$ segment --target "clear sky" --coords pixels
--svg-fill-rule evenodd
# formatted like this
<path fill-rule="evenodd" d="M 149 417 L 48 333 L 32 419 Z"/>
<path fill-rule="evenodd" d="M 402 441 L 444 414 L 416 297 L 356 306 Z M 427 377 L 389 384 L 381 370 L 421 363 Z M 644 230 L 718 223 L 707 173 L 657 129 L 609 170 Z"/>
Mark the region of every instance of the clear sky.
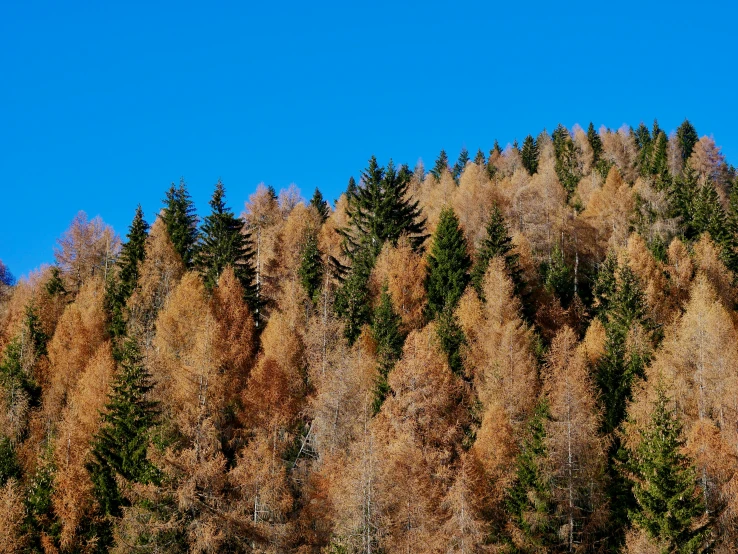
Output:
<path fill-rule="evenodd" d="M 443 147 L 454 160 L 461 148 L 489 150 L 496 137 L 502 145 L 563 123 L 612 127 L 657 120 L 669 132 L 687 116 L 701 134 L 712 135 L 731 163 L 738 165 L 737 9 L 732 2 L 492 2 L 232 2 L 52 2 L 0 1 L 0 257 L 17 277 L 53 259 L 53 245 L 78 210 L 100 216 L 124 236 L 138 202 L 151 222 L 170 183 L 183 176 L 202 215 L 215 183 L 221 177 L 236 213 L 260 181 L 281 188 L 294 182 L 308 198 L 317 185 L 333 201 L 374 153 L 383 164 L 389 158 L 412 165 L 421 157 L 429 166 Z"/>

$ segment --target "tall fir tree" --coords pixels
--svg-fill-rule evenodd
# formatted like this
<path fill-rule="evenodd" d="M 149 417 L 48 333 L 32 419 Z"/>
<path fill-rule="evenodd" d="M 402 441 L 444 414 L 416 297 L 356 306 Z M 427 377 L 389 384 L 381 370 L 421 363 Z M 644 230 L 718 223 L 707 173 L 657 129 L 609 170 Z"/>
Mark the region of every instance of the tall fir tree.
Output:
<path fill-rule="evenodd" d="M 548 453 L 546 442 L 546 423 L 550 418 L 548 403 L 542 399 L 537 405 L 527 427 L 516 462 L 515 479 L 507 494 L 506 503 L 506 511 L 511 522 L 519 534 L 514 540 L 517 552 L 533 553 L 546 551 L 560 542 L 554 518 L 555 507 L 552 494 L 552 484 L 544 469 Z"/>
<path fill-rule="evenodd" d="M 94 436 L 92 443 L 92 458 L 87 465 L 95 490 L 96 496 L 104 513 L 117 516 L 123 501 L 116 480 L 116 475 L 135 483 L 158 483 L 160 473 L 147 458 L 151 431 L 158 421 L 159 405 L 148 397 L 153 385 L 151 377 L 144 365 L 136 342 L 129 338 L 124 345 L 119 370 L 111 386 L 112 391 L 104 413 L 102 426 Z"/>
<path fill-rule="evenodd" d="M 316 233 L 314 231 L 308 233 L 302 249 L 300 266 L 298 270 L 298 274 L 301 283 L 309 298 L 315 302 L 322 286 L 324 273 L 324 267 Z"/>
<path fill-rule="evenodd" d="M 325 201 L 322 194 L 316 186 L 313 196 L 310 201 L 309 205 L 315 208 L 320 216 L 322 222 L 325 222 L 330 214 L 330 208 L 327 201 Z"/>
<path fill-rule="evenodd" d="M 524 140 L 521 152 L 521 162 L 530 175 L 536 174 L 538 166 L 539 150 L 537 142 L 530 134 Z"/>
<path fill-rule="evenodd" d="M 461 175 L 470 159 L 468 151 L 464 146 L 459 155 L 458 159 L 453 168 L 453 176 L 457 183 Z"/>
<path fill-rule="evenodd" d="M 716 244 L 723 245 L 727 237 L 726 233 L 728 226 L 726 215 L 716 189 L 710 182 L 707 182 L 700 187 L 697 195 L 693 202 L 693 217 L 690 225 L 694 238 L 695 238 L 706 232 L 709 233 L 712 239 Z"/>
<path fill-rule="evenodd" d="M 253 253 L 250 244 L 250 234 L 245 231 L 244 221 L 234 215 L 230 208 L 225 205 L 225 189 L 220 179 L 216 185 L 213 195 L 210 201 L 211 213 L 204 220 L 202 227 L 196 261 L 206 286 L 210 289 L 216 286 L 222 272 L 228 266 L 232 266 L 235 274 L 244 289 L 244 296 L 256 314 L 256 297 L 255 272 L 252 261 Z"/>
<path fill-rule="evenodd" d="M 694 147 L 699 140 L 697 132 L 693 125 L 686 119 L 678 128 L 676 132 L 677 140 L 681 150 L 683 163 L 687 161 L 691 155 Z"/>
<path fill-rule="evenodd" d="M 371 328 L 372 336 L 376 344 L 376 352 L 378 363 L 378 374 L 375 381 L 374 396 L 372 405 L 374 413 L 378 413 L 385 399 L 390 392 L 390 387 L 388 383 L 388 376 L 397 361 L 401 358 L 405 337 L 401 330 L 401 317 L 395 312 L 387 285 L 384 284 L 378 304 L 374 312 L 373 320 Z"/>
<path fill-rule="evenodd" d="M 734 183 L 730 190 L 728 209 L 726 216 L 725 236 L 723 247 L 723 258 L 726 265 L 735 275 L 738 275 L 738 183 Z"/>
<path fill-rule="evenodd" d="M 344 335 L 351 345 L 359 337 L 363 326 L 370 323 L 371 317 L 371 311 L 369 291 L 369 279 L 378 253 L 369 245 L 366 246 L 353 254 L 353 264 L 346 273 L 340 287 L 336 293 L 334 308 L 337 314 L 345 320 Z"/>
<path fill-rule="evenodd" d="M 694 219 L 695 203 L 700 191 L 700 187 L 698 181 L 696 172 L 688 162 L 684 168 L 681 175 L 672 181 L 668 194 L 670 206 L 670 216 L 681 218 L 681 228 L 682 232 L 686 238 L 691 240 L 698 236 L 699 232 L 694 225 Z"/>
<path fill-rule="evenodd" d="M 162 217 L 166 225 L 169 236 L 175 249 L 180 255 L 186 267 L 192 267 L 194 261 L 196 248 L 198 240 L 197 218 L 194 205 L 187 190 L 185 180 L 181 179 L 178 188 L 173 183 L 167 192 L 162 213 Z"/>
<path fill-rule="evenodd" d="M 483 300 L 483 281 L 490 262 L 494 257 L 499 256 L 503 257 L 507 271 L 515 286 L 515 293 L 520 294 L 524 286 L 522 272 L 519 266 L 519 255 L 514 252 L 514 248 L 504 216 L 496 203 L 490 212 L 485 229 L 486 233 L 478 247 L 476 260 L 471 271 L 470 278 L 471 282 L 479 296 Z"/>
<path fill-rule="evenodd" d="M 668 139 L 665 132 L 661 131 L 654 137 L 652 153 L 652 158 L 650 164 L 651 173 L 654 177 L 657 190 L 663 190 L 669 186 L 668 159 Z"/>
<path fill-rule="evenodd" d="M 106 304 L 110 319 L 109 331 L 112 337 L 120 337 L 125 334 L 126 328 L 125 305 L 137 286 L 140 268 L 145 258 L 145 245 L 150 225 L 145 221 L 143 211 L 139 203 L 127 235 L 127 241 L 122 247 L 117 262 L 119 269 L 118 275 L 112 273 L 106 286 Z"/>
<path fill-rule="evenodd" d="M 569 132 L 563 125 L 559 124 L 552 134 L 555 157 L 555 170 L 561 184 L 569 195 L 573 194 L 581 177 L 578 167 L 577 160 L 577 148 L 571 137 Z"/>
<path fill-rule="evenodd" d="M 567 307 L 574 297 L 574 282 L 572 269 L 565 259 L 563 251 L 557 243 L 551 252 L 549 259 L 540 266 L 541 281 L 546 291 L 556 296 L 560 300 L 562 307 Z"/>
<path fill-rule="evenodd" d="M 468 272 L 471 265 L 471 261 L 467 251 L 467 244 L 458 219 L 452 208 L 447 207 L 442 210 L 431 248 L 428 257 L 428 266 L 426 280 L 426 286 L 428 301 L 427 311 L 431 318 L 436 317 L 447 306 L 455 307 L 462 295 L 469 280 Z"/>
<path fill-rule="evenodd" d="M 480 168 L 484 168 L 486 165 L 486 160 L 485 155 L 481 148 L 477 151 L 474 161 L 474 163 L 478 165 Z"/>
<path fill-rule="evenodd" d="M 438 181 L 441 177 L 444 171 L 450 171 L 448 156 L 445 150 L 441 150 L 433 168 L 430 172 Z"/>
<path fill-rule="evenodd" d="M 639 431 L 641 440 L 636 449 L 631 454 L 631 466 L 634 476 L 632 487 L 637 507 L 629 512 L 631 521 L 657 543 L 662 552 L 689 554 L 709 551 L 709 541 L 710 529 L 702 494 L 698 487 L 693 463 L 683 452 L 685 441 L 682 435 L 682 425 L 674 411 L 669 408 L 669 400 L 662 385 L 657 383 L 657 395 L 648 425 Z"/>
<path fill-rule="evenodd" d="M 651 166 L 653 147 L 653 143 L 650 131 L 642 121 L 636 130 L 632 131 L 638 150 L 638 164 L 641 175 L 647 175 L 651 174 Z"/>

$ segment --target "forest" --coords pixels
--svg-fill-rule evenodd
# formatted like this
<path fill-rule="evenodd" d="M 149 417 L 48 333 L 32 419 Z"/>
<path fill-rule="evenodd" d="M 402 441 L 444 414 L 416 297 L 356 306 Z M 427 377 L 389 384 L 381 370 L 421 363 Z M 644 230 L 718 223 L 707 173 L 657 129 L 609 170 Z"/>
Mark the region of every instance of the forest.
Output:
<path fill-rule="evenodd" d="M 371 158 L 332 204 L 318 190 L 306 201 L 295 186 L 279 191 L 261 184 L 247 199 L 228 199 L 223 182 L 215 184 L 208 214 L 197 214 L 184 179 L 166 190 L 158 215 L 131 208 L 132 221 L 124 239 L 99 218 L 79 212 L 56 244 L 54 262 L 17 281 L 0 261 L 0 553 L 182 552 L 309 553 L 726 553 L 738 551 L 738 178 L 716 144 L 686 120 L 669 135 L 656 123 L 613 130 L 564 126 L 471 156 L 464 148 L 455 162 L 442 150 L 431 169 Z"/>

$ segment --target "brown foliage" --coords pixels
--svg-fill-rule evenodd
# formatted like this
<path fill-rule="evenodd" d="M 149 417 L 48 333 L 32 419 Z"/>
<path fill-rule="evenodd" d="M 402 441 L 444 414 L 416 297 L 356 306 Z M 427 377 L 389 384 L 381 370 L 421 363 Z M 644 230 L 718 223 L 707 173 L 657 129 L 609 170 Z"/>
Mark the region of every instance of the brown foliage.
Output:
<path fill-rule="evenodd" d="M 25 515 L 25 511 L 23 493 L 20 484 L 13 479 L 9 479 L 0 489 L 0 521 L 2 521 L 2 525 L 0 525 L 0 551 L 4 554 L 12 554 L 24 552 L 28 537 L 23 531 L 23 526 Z"/>

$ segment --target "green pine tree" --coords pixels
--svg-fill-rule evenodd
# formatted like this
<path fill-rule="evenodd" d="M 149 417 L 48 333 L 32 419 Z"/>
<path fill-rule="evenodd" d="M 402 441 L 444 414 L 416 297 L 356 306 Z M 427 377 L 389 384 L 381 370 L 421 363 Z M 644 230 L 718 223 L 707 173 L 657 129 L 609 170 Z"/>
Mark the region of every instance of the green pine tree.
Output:
<path fill-rule="evenodd" d="M 738 183 L 734 183 L 730 193 L 728 210 L 726 216 L 726 220 L 725 233 L 723 247 L 723 258 L 726 265 L 734 274 L 738 275 Z"/>
<path fill-rule="evenodd" d="M 397 361 L 401 358 L 405 337 L 401 329 L 401 317 L 395 312 L 387 285 L 384 284 L 379 302 L 375 310 L 371 328 L 372 336 L 377 345 L 378 375 L 375 383 L 373 404 L 372 405 L 374 413 L 378 413 L 386 397 L 391 392 L 387 377 Z"/>
<path fill-rule="evenodd" d="M 60 268 L 56 266 L 52 266 L 51 271 L 51 276 L 49 280 L 45 285 L 46 290 L 50 296 L 54 296 L 59 295 L 63 296 L 67 294 L 64 284 L 61 278 L 61 273 Z"/>
<path fill-rule="evenodd" d="M 536 174 L 538 166 L 539 150 L 537 142 L 530 134 L 524 139 L 521 155 L 521 160 L 523 165 L 530 175 Z"/>
<path fill-rule="evenodd" d="M 616 274 L 617 270 L 617 259 L 615 253 L 611 249 L 608 253 L 604 261 L 598 266 L 597 273 L 593 287 L 593 294 L 595 313 L 601 320 L 603 324 L 607 323 L 607 315 L 616 292 L 617 284 Z"/>
<path fill-rule="evenodd" d="M 461 327 L 456 318 L 452 304 L 447 304 L 441 312 L 437 315 L 436 322 L 437 326 L 436 330 L 440 345 L 446 356 L 450 369 L 457 375 L 464 376 L 464 369 L 461 351 L 462 346 L 466 343 L 466 338 Z"/>
<path fill-rule="evenodd" d="M 110 317 L 109 330 L 112 337 L 120 337 L 124 335 L 126 330 L 125 317 L 125 304 L 137 286 L 140 267 L 145 258 L 145 245 L 148 234 L 149 224 L 144 220 L 142 207 L 138 205 L 127 235 L 128 240 L 122 247 L 116 263 L 120 269 L 117 275 L 111 272 L 106 287 L 106 308 Z"/>
<path fill-rule="evenodd" d="M 427 311 L 431 319 L 441 313 L 446 306 L 455 307 L 462 295 L 469 280 L 468 273 L 471 263 L 467 250 L 467 243 L 457 217 L 452 208 L 443 208 L 428 257 L 428 266 L 426 280 L 426 287 L 428 300 Z"/>
<path fill-rule="evenodd" d="M 478 165 L 480 168 L 484 168 L 486 165 L 486 160 L 484 152 L 480 149 L 478 149 L 478 151 L 475 156 L 474 163 Z"/>
<path fill-rule="evenodd" d="M 678 128 L 676 132 L 677 140 L 681 150 L 683 163 L 687 161 L 691 155 L 695 145 L 699 140 L 697 132 L 693 125 L 686 119 Z"/>
<path fill-rule="evenodd" d="M 670 206 L 670 216 L 681 218 L 681 223 L 682 231 L 685 237 L 690 240 L 696 238 L 699 234 L 699 230 L 694 227 L 694 216 L 696 200 L 700 190 L 696 172 L 692 169 L 691 165 L 687 162 L 681 175 L 677 178 L 673 180 L 671 188 L 668 191 Z"/>
<path fill-rule="evenodd" d="M 13 444 L 9 438 L 4 436 L 0 435 L 0 487 L 4 486 L 9 479 L 19 479 L 21 475 L 21 468 L 18 462 Z"/>
<path fill-rule="evenodd" d="M 41 543 L 50 540 L 52 544 L 58 544 L 61 531 L 61 525 L 54 513 L 52 499 L 56 471 L 56 467 L 53 461 L 53 451 L 50 441 L 44 448 L 35 471 L 28 482 L 25 502 L 26 516 L 23 527 L 29 538 L 29 546 L 28 551 L 39 554 L 48 551 Z"/>
<path fill-rule="evenodd" d="M 651 173 L 655 178 L 655 182 L 657 190 L 663 190 L 669 186 L 668 157 L 668 139 L 665 132 L 661 131 L 655 136 L 652 151 L 652 158 L 650 164 Z"/>
<path fill-rule="evenodd" d="M 309 205 L 315 208 L 320 216 L 322 223 L 326 220 L 330 214 L 330 208 L 327 201 L 325 201 L 322 194 L 316 186 L 313 196 L 310 201 Z"/>
<path fill-rule="evenodd" d="M 353 255 L 353 265 L 348 269 L 340 286 L 336 293 L 334 308 L 337 314 L 345 320 L 344 335 L 351 345 L 359 337 L 363 326 L 370 323 L 371 317 L 371 310 L 369 292 L 369 278 L 378 253 L 368 245 Z"/>
<path fill-rule="evenodd" d="M 316 302 L 323 282 L 324 271 L 324 267 L 321 254 L 319 248 L 317 237 L 315 232 L 309 232 L 302 248 L 300 268 L 299 266 L 298 273 L 301 283 L 309 298 Z"/>
<path fill-rule="evenodd" d="M 555 507 L 552 494 L 552 483 L 546 475 L 544 465 L 548 454 L 547 450 L 545 425 L 550 418 L 549 410 L 546 400 L 540 400 L 537 405 L 533 415 L 529 421 L 516 463 L 515 480 L 507 493 L 506 510 L 511 523 L 518 529 L 525 541 L 525 545 L 521 545 L 517 552 L 541 552 L 559 543 L 554 517 Z"/>
<path fill-rule="evenodd" d="M 129 481 L 139 483 L 158 483 L 159 473 L 147 458 L 151 431 L 158 421 L 158 404 L 148 398 L 153 386 L 150 375 L 143 364 L 138 348 L 134 340 L 128 339 L 124 345 L 119 371 L 114 380 L 104 414 L 102 426 L 94 436 L 92 443 L 92 458 L 87 466 L 95 489 L 96 496 L 104 513 L 117 516 L 123 502 L 115 478 L 116 474 Z"/>
<path fill-rule="evenodd" d="M 638 164 L 641 175 L 650 175 L 652 172 L 651 163 L 653 155 L 653 141 L 648 128 L 642 121 L 638 127 L 633 133 L 638 150 Z"/>
<path fill-rule="evenodd" d="M 503 257 L 508 273 L 514 284 L 516 293 L 520 294 L 524 286 L 522 272 L 518 264 L 519 256 L 515 251 L 503 214 L 495 203 L 490 213 L 486 226 L 486 235 L 482 240 L 478 248 L 477 257 L 472 269 L 470 276 L 471 283 L 477 292 L 479 297 L 483 299 L 483 281 L 491 260 L 498 256 Z"/>
<path fill-rule="evenodd" d="M 210 289 L 216 286 L 219 278 L 225 268 L 229 266 L 233 267 L 236 276 L 244 289 L 245 300 L 250 304 L 252 311 L 256 313 L 256 296 L 255 271 L 252 263 L 253 253 L 250 246 L 250 234 L 246 233 L 243 220 L 235 216 L 231 210 L 225 204 L 225 189 L 220 179 L 215 188 L 210 204 L 212 212 L 204 220 L 201 231 L 200 243 L 196 260 L 206 286 Z"/>
<path fill-rule="evenodd" d="M 180 255 L 186 267 L 192 267 L 194 261 L 196 248 L 198 240 L 197 218 L 194 205 L 186 188 L 185 180 L 181 179 L 178 188 L 173 183 L 167 192 L 162 213 L 162 218 L 166 225 L 169 236 L 176 250 Z"/>
<path fill-rule="evenodd" d="M 346 193 L 349 198 L 356 193 L 357 189 L 356 181 L 355 180 L 353 176 L 352 175 L 349 179 L 347 186 Z"/>
<path fill-rule="evenodd" d="M 552 251 L 548 261 L 541 264 L 540 268 L 541 280 L 545 290 L 550 293 L 558 297 L 563 307 L 567 307 L 573 299 L 574 295 L 574 282 L 572 268 L 565 262 L 564 253 L 557 243 Z"/>
<path fill-rule="evenodd" d="M 457 183 L 463 171 L 467 164 L 470 160 L 468 150 L 464 147 L 461 151 L 457 161 L 453 168 L 453 176 Z"/>
<path fill-rule="evenodd" d="M 430 172 L 438 181 L 441 177 L 444 171 L 449 171 L 449 162 L 448 157 L 445 150 L 441 150 L 433 168 Z"/>
<path fill-rule="evenodd" d="M 728 224 L 727 219 L 716 189 L 709 181 L 700 187 L 697 195 L 693 202 L 693 218 L 690 225 L 694 239 L 703 233 L 708 232 L 715 243 L 721 245 L 725 242 Z"/>
<path fill-rule="evenodd" d="M 674 411 L 668 407 L 670 402 L 662 385 L 657 385 L 657 397 L 648 426 L 640 431 L 641 441 L 631 456 L 634 477 L 632 489 L 638 506 L 629 512 L 631 521 L 659 544 L 663 552 L 685 554 L 691 554 L 708 551 L 710 530 L 705 506 L 698 486 L 692 461 L 683 453 L 684 439 L 682 435 L 682 425 Z"/>
<path fill-rule="evenodd" d="M 559 124 L 552 134 L 555 155 L 556 159 L 555 166 L 555 170 L 561 184 L 570 196 L 574 193 L 581 177 L 578 167 L 577 158 L 577 148 L 568 131 L 563 125 Z"/>

